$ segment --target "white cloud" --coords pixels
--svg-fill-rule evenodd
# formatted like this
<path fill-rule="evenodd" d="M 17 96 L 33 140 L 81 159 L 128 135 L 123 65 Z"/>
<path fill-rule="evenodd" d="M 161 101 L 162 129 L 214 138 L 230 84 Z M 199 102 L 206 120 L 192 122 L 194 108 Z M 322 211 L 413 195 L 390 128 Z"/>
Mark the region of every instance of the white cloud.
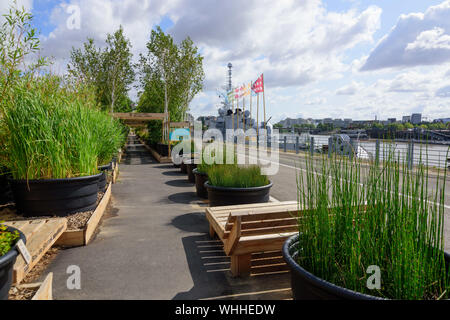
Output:
<path fill-rule="evenodd" d="M 336 92 L 336 95 L 354 95 L 362 89 L 362 85 L 361 84 L 354 81 L 350 84 L 350 85 L 339 88 Z"/>
<path fill-rule="evenodd" d="M 360 70 L 364 71 L 387 68 L 406 67 L 411 67 L 423 65 L 436 65 L 450 60 L 450 0 L 446 0 L 442 4 L 428 8 L 425 13 L 414 13 L 400 16 L 398 22 L 386 36 L 381 39 Z"/>

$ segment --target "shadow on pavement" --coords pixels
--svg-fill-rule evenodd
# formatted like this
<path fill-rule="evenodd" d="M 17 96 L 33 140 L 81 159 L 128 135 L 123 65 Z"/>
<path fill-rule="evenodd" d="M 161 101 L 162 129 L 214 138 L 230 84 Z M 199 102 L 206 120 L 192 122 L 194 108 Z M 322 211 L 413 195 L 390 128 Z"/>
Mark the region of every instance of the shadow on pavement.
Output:
<path fill-rule="evenodd" d="M 182 179 L 166 181 L 165 184 L 174 187 L 190 187 L 194 185 L 186 179 L 188 178 L 182 180 Z"/>
<path fill-rule="evenodd" d="M 290 287 L 290 275 L 286 272 L 277 272 L 269 274 L 259 273 L 253 273 L 248 277 L 238 278 L 233 278 L 229 270 L 230 266 L 230 258 L 225 255 L 221 241 L 217 239 L 212 239 L 206 234 L 186 237 L 185 236 L 182 240 L 189 268 L 194 285 L 189 291 L 177 293 L 173 298 L 175 300 L 195 300 L 200 299 L 225 300 L 279 300 L 292 298 Z M 255 261 L 259 261 L 258 257 L 255 255 Z"/>
<path fill-rule="evenodd" d="M 193 201 L 198 200 L 198 199 L 195 192 L 184 192 L 182 193 L 176 193 L 168 196 L 168 200 L 172 202 L 184 204 L 191 204 Z"/>

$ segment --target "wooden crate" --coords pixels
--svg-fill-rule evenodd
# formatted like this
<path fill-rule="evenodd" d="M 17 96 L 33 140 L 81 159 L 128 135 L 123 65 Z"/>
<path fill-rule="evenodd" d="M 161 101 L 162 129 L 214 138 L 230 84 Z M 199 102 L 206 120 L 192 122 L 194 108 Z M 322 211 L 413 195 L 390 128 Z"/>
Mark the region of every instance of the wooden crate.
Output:
<path fill-rule="evenodd" d="M 27 264 L 21 255 L 18 256 L 13 268 L 13 283 L 18 284 L 24 279 L 26 275 L 38 262 L 44 255 L 57 241 L 67 228 L 67 218 L 50 218 L 48 219 L 13 221 L 5 222 L 6 225 L 16 228 L 23 232 L 26 238 L 26 246 L 32 258 L 30 264 Z"/>
<path fill-rule="evenodd" d="M 88 221 L 84 229 L 72 230 L 66 230 L 61 236 L 56 243 L 58 245 L 73 247 L 76 246 L 82 246 L 87 245 L 92 238 L 97 227 L 103 215 L 110 200 L 111 196 L 111 192 L 112 184 L 110 183 L 102 199 L 98 205 L 96 209 Z"/>
<path fill-rule="evenodd" d="M 53 300 L 52 289 L 53 273 L 49 273 L 45 278 L 43 282 L 26 284 L 20 284 L 15 287 L 19 288 L 37 289 L 31 300 Z"/>

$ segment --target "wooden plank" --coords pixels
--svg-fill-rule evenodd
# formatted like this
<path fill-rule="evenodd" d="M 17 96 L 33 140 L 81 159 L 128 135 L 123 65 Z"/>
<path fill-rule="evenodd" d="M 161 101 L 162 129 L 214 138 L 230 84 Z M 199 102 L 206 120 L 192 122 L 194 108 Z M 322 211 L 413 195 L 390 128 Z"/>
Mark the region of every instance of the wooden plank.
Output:
<path fill-rule="evenodd" d="M 234 277 L 241 276 L 245 276 L 250 274 L 251 268 L 251 254 L 245 254 L 243 255 L 232 255 L 231 258 L 230 270 L 232 274 Z"/>
<path fill-rule="evenodd" d="M 241 235 L 241 221 L 240 217 L 237 217 L 234 224 L 233 229 L 232 229 L 228 238 L 224 243 L 224 250 L 227 255 L 231 255 L 234 250 L 236 247 L 240 239 Z"/>
<path fill-rule="evenodd" d="M 85 244 L 87 245 L 91 239 L 100 221 L 103 216 L 111 197 L 111 191 L 112 187 L 111 183 L 110 183 L 102 199 L 98 205 L 92 216 L 90 218 L 87 223 L 87 226 L 85 232 Z"/>
<path fill-rule="evenodd" d="M 56 243 L 58 245 L 70 247 L 83 246 L 84 244 L 85 235 L 85 231 L 83 230 L 66 230 L 59 239 Z"/>
<path fill-rule="evenodd" d="M 113 173 L 112 182 L 115 184 L 117 180 L 119 173 L 119 166 L 117 162 L 115 166 L 114 165 Z"/>
<path fill-rule="evenodd" d="M 106 210 L 106 208 L 111 198 L 112 188 L 112 183 L 110 183 L 103 197 L 97 206 L 94 212 L 88 221 L 84 229 L 72 230 L 67 230 L 56 243 L 58 245 L 69 247 L 83 246 L 89 243 L 98 225 Z"/>
<path fill-rule="evenodd" d="M 297 226 L 298 224 L 298 219 L 296 218 L 286 218 L 284 219 L 278 219 L 262 220 L 247 222 L 243 222 L 242 225 L 242 230 L 252 229 L 265 228 L 271 227 L 286 226 Z M 232 226 L 232 224 L 225 226 L 225 231 L 230 231 Z"/>
<path fill-rule="evenodd" d="M 33 297 L 32 300 L 53 300 L 52 292 L 52 288 L 53 274 L 51 271 L 46 277 Z"/>
<path fill-rule="evenodd" d="M 124 120 L 139 120 L 143 121 L 158 120 L 164 120 L 168 118 L 168 114 L 166 113 L 112 113 L 113 117 L 118 118 Z"/>
<path fill-rule="evenodd" d="M 275 226 L 277 227 L 272 226 L 267 228 L 262 228 L 246 230 L 242 230 L 241 232 L 241 236 L 246 236 L 265 235 L 272 234 L 289 233 L 298 231 L 298 227 L 299 226 L 296 225 L 292 226 Z"/>
<path fill-rule="evenodd" d="M 220 225 L 220 223 L 216 220 L 214 216 L 209 213 L 207 209 L 206 211 L 206 217 L 211 226 L 215 231 L 219 238 L 223 241 L 224 231 L 224 227 Z"/>
<path fill-rule="evenodd" d="M 234 254 L 238 255 L 243 254 L 256 252 L 277 250 L 281 250 L 283 245 L 287 238 L 297 233 L 296 231 L 292 233 L 280 234 L 274 235 L 270 235 L 247 237 L 241 237 L 240 241 L 234 251 Z"/>
<path fill-rule="evenodd" d="M 270 208 L 287 206 L 294 205 L 298 206 L 297 205 L 299 204 L 295 201 L 286 201 L 282 202 L 273 202 L 261 203 L 247 204 L 237 205 L 227 206 L 211 207 L 209 208 L 212 213 L 218 213 L 222 211 L 236 211 L 245 210 L 250 208 L 255 210 L 258 208 Z"/>
<path fill-rule="evenodd" d="M 13 282 L 17 284 L 21 282 L 29 271 L 34 267 L 43 256 L 52 246 L 64 232 L 67 227 L 67 219 L 63 218 L 51 218 L 53 219 L 38 220 L 34 220 L 22 228 L 26 231 L 24 233 L 27 239 L 26 246 L 32 257 L 30 264 L 26 264 L 22 256 L 18 256 L 13 268 Z"/>
<path fill-rule="evenodd" d="M 170 124 L 170 128 L 190 128 L 190 122 L 186 121 L 182 122 L 171 122 Z"/>

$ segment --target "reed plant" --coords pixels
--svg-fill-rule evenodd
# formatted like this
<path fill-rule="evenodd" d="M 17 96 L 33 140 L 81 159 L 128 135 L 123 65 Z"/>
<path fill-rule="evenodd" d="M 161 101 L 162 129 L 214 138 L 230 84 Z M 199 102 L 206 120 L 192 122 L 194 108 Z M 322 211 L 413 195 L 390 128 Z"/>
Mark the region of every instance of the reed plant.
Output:
<path fill-rule="evenodd" d="M 261 187 L 270 184 L 269 180 L 266 176 L 261 173 L 261 167 L 253 165 L 251 166 L 242 167 L 235 164 L 223 164 L 221 165 L 215 165 L 208 169 L 208 179 L 210 184 L 218 187 L 241 188 Z"/>
<path fill-rule="evenodd" d="M 125 138 L 118 122 L 99 110 L 93 101 L 90 88 L 79 85 L 72 87 L 64 84 L 61 78 L 54 76 L 42 76 L 29 81 L 25 78 L 18 82 L 10 91 L 7 98 L 3 99 L 0 106 L 3 116 L 0 120 L 0 140 L 5 144 L 0 153 L 0 161 L 11 173 L 14 179 L 47 179 L 68 178 L 92 175 L 98 173 L 97 166 L 111 160 L 122 142 Z"/>
<path fill-rule="evenodd" d="M 383 163 L 373 162 L 368 165 L 357 159 L 346 159 L 342 157 L 323 158 L 319 161 L 307 158 L 305 172 L 300 171 L 297 178 L 298 190 L 298 200 L 300 212 L 298 222 L 299 229 L 298 256 L 298 264 L 318 277 L 337 285 L 362 293 L 385 298 L 398 299 L 441 299 L 449 297 L 449 278 L 444 257 L 444 206 L 446 170 L 438 175 L 433 186 L 426 166 L 420 165 L 413 170 L 408 168 L 405 159 L 396 156 L 392 149 L 385 152 Z M 367 280 L 370 275 L 366 270 L 373 264 L 381 269 L 381 289 L 370 290 L 367 285 Z"/>

